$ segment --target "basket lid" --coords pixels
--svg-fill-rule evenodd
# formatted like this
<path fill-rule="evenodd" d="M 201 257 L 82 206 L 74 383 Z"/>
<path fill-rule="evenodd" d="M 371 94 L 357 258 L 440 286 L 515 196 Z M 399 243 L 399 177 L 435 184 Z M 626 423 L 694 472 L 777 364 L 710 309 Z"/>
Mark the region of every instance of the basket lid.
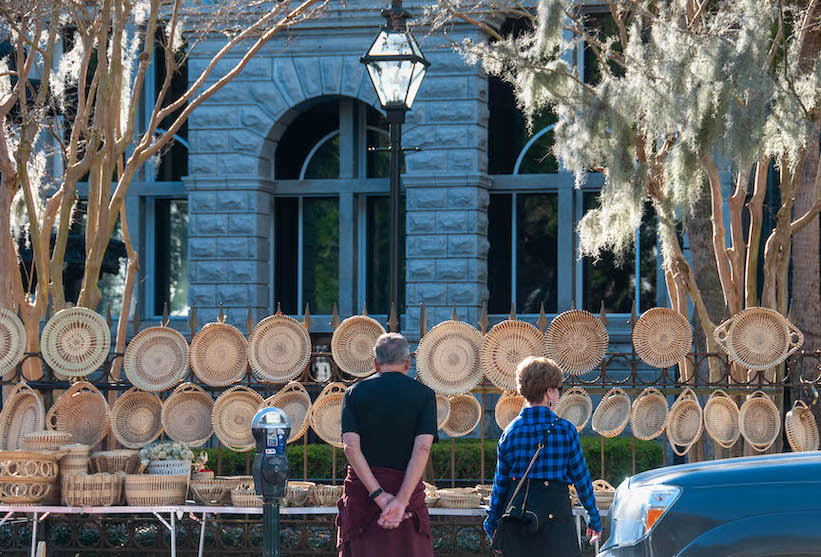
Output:
<path fill-rule="evenodd" d="M 17 315 L 11 311 L 4 308 L 0 308 L 0 375 L 4 375 L 15 368 L 22 358 L 25 351 L 26 335 L 24 325 Z"/>
<path fill-rule="evenodd" d="M 480 363 L 480 352 L 483 340 L 480 332 L 470 325 L 461 321 L 449 320 L 436 325 L 426 333 L 420 341 L 416 353 L 416 368 L 422 381 L 438 393 L 449 395 L 466 393 L 473 389 L 482 379 L 482 367 Z"/>
<path fill-rule="evenodd" d="M 582 431 L 592 416 L 593 411 L 591 398 L 583 388 L 579 387 L 571 387 L 562 394 L 554 409 L 557 416 L 570 422 L 575 426 L 577 431 Z"/>
<path fill-rule="evenodd" d="M 248 350 L 248 360 L 254 373 L 263 380 L 278 383 L 285 383 L 297 377 L 305 368 L 310 360 L 311 352 L 311 341 L 308 332 L 302 324 L 292 317 L 280 314 L 275 314 L 264 319 L 257 324 L 249 337 Z"/>
<path fill-rule="evenodd" d="M 804 336 L 800 331 L 779 313 L 768 308 L 752 307 L 740 312 L 717 327 L 714 334 L 717 341 L 727 353 L 731 360 L 753 371 L 767 370 L 781 363 L 804 344 Z"/>
<path fill-rule="evenodd" d="M 173 441 L 193 447 L 202 446 L 213 434 L 212 413 L 214 402 L 210 394 L 197 385 L 188 382 L 179 385 L 165 401 L 163 405 L 161 417 L 164 432 Z"/>
<path fill-rule="evenodd" d="M 481 417 L 481 407 L 479 401 L 471 394 L 452 395 L 449 399 L 449 412 L 447 420 L 443 424 L 441 429 L 448 435 L 452 437 L 458 437 L 466 435 L 473 431 L 480 421 Z"/>
<path fill-rule="evenodd" d="M 570 310 L 557 315 L 548 327 L 544 337 L 545 349 L 548 356 L 556 362 L 562 371 L 570 375 L 580 375 L 590 371 L 600 364 L 604 358 L 608 344 L 609 338 L 606 328 L 599 318 L 591 313 L 581 310 Z"/>
<path fill-rule="evenodd" d="M 248 364 L 247 357 L 247 341 L 240 331 L 231 325 L 221 322 L 208 323 L 196 334 L 192 340 L 190 351 L 190 365 L 196 376 L 207 385 L 218 387 L 222 387 L 238 383 L 245 376 Z"/>
<path fill-rule="evenodd" d="M 518 416 L 522 409 L 525 399 L 521 394 L 507 392 L 503 394 L 497 402 L 494 412 L 496 422 L 499 427 L 504 431 L 509 424 Z"/>
<path fill-rule="evenodd" d="M 84 377 L 102 366 L 109 354 L 110 342 L 110 330 L 102 316 L 90 309 L 82 307 L 74 307 L 58 311 L 44 326 L 41 337 L 41 352 L 46 363 L 56 371 L 69 377 Z"/>
<path fill-rule="evenodd" d="M 140 391 L 136 387 L 132 387 L 118 398 L 112 407 L 111 414 L 111 428 L 116 439 L 125 447 L 132 449 L 142 448 L 158 438 L 162 432 L 162 401 L 156 394 Z"/>
<path fill-rule="evenodd" d="M 686 317 L 680 313 L 670 308 L 657 307 L 644 312 L 635 324 L 632 334 L 633 344 L 637 354 L 646 364 L 656 367 L 663 368 L 672 366 L 683 359 L 692 348 L 692 330 Z"/>
<path fill-rule="evenodd" d="M 17 450 L 22 448 L 24 439 L 33 433 L 42 431 L 45 427 L 46 410 L 39 392 L 33 389 L 22 381 L 12 388 L 0 413 L 0 449 L 9 450 Z"/>
<path fill-rule="evenodd" d="M 337 382 L 328 384 L 313 403 L 310 414 L 311 426 L 319 437 L 327 443 L 340 448 L 343 446 L 342 440 L 341 421 L 342 407 L 345 389 L 345 385 Z"/>
<path fill-rule="evenodd" d="M 242 386 L 237 386 L 223 392 L 214 403 L 212 414 L 212 422 L 215 433 L 220 441 L 227 447 L 233 450 L 241 452 L 247 451 L 253 448 L 255 443 L 251 428 L 251 424 L 259 406 L 263 403 L 262 397 L 252 389 Z"/>
<path fill-rule="evenodd" d="M 530 356 L 540 356 L 544 355 L 543 334 L 533 325 L 523 321 L 508 319 L 494 325 L 484 337 L 480 353 L 480 361 L 487 377 L 495 386 L 504 391 L 513 391 L 516 387 L 516 370 L 520 362 Z"/>
<path fill-rule="evenodd" d="M 260 408 L 267 407 L 276 407 L 281 409 L 288 415 L 291 427 L 290 433 L 287 443 L 290 443 L 300 438 L 306 431 L 308 427 L 308 417 L 311 407 L 311 400 L 309 394 L 302 384 L 292 381 L 275 394 L 264 401 Z"/>
<path fill-rule="evenodd" d="M 46 415 L 46 424 L 47 428 L 71 433 L 76 443 L 90 446 L 94 446 L 102 440 L 108 432 L 110 424 L 110 418 L 109 407 L 105 397 L 94 385 L 86 381 L 80 381 L 74 384 L 57 399 Z"/>
<path fill-rule="evenodd" d="M 343 320 L 333 333 L 331 341 L 332 354 L 335 362 L 341 370 L 355 377 L 366 377 L 374 372 L 373 361 L 373 349 L 378 338 L 386 332 L 379 322 L 365 315 L 355 315 Z"/>
<path fill-rule="evenodd" d="M 184 337 L 177 331 L 169 327 L 161 326 L 146 328 L 137 334 L 129 343 L 126 349 L 123 363 L 126 375 L 131 383 L 144 391 L 156 392 L 172 388 L 182 380 L 188 368 L 189 346 Z"/>

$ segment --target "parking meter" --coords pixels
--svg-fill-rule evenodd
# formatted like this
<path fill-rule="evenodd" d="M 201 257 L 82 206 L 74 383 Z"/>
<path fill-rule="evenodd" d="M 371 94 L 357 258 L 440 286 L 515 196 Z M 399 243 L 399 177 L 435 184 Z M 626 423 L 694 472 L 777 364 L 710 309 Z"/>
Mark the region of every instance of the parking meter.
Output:
<path fill-rule="evenodd" d="M 254 417 L 251 426 L 256 443 L 256 453 L 252 469 L 256 495 L 263 497 L 263 556 L 268 557 L 275 557 L 279 555 L 279 499 L 284 498 L 289 472 L 289 468 L 285 448 L 291 430 L 290 421 L 286 413 L 278 408 L 270 407 L 259 410 Z"/>

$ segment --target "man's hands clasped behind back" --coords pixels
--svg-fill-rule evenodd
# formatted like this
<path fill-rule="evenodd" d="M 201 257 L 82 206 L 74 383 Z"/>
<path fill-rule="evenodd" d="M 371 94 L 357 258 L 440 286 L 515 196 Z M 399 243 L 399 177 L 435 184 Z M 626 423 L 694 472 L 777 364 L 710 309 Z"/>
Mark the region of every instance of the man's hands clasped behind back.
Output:
<path fill-rule="evenodd" d="M 378 521 L 379 526 L 386 529 L 394 529 L 398 527 L 404 519 L 411 518 L 411 513 L 406 512 L 407 502 L 400 501 L 397 497 L 386 492 L 383 492 L 373 500 L 381 509 L 382 513 Z"/>

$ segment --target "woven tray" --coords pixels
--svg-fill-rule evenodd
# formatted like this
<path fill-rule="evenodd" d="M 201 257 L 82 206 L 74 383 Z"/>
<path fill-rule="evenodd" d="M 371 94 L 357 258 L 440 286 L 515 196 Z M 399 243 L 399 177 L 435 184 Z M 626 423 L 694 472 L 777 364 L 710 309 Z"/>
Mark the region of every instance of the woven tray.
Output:
<path fill-rule="evenodd" d="M 111 409 L 111 429 L 115 437 L 125 448 L 141 448 L 158 438 L 162 432 L 162 400 L 155 394 L 141 391 L 134 386 L 118 398 Z"/>
<path fill-rule="evenodd" d="M 579 387 L 572 387 L 563 393 L 554 409 L 557 416 L 571 422 L 575 426 L 577 431 L 582 431 L 592 416 L 593 410 L 591 398 L 583 388 Z"/>
<path fill-rule="evenodd" d="M 119 473 L 132 474 L 137 473 L 141 465 L 139 451 L 126 449 L 118 449 L 116 450 L 93 452 L 90 458 L 92 471 L 99 473 Z"/>
<path fill-rule="evenodd" d="M 449 399 L 449 414 L 447 419 L 441 428 L 446 434 L 452 437 L 460 437 L 468 434 L 474 430 L 479 423 L 481 418 L 481 406 L 478 400 L 471 394 L 452 395 Z"/>
<path fill-rule="evenodd" d="M 188 481 L 188 476 L 182 475 L 161 475 L 131 474 L 125 476 L 125 494 L 128 505 L 133 506 L 174 506 L 184 504 L 187 493 Z"/>
<path fill-rule="evenodd" d="M 446 422 L 449 415 L 450 405 L 448 397 L 437 393 L 436 398 L 437 420 L 437 428 L 441 429 L 443 424 Z"/>
<path fill-rule="evenodd" d="M 245 375 L 248 367 L 247 354 L 247 341 L 238 329 L 223 322 L 207 323 L 192 339 L 190 351 L 190 365 L 195 375 L 204 383 L 211 386 L 222 387 L 238 383 Z"/>
<path fill-rule="evenodd" d="M 739 427 L 742 436 L 753 449 L 760 452 L 764 452 L 773 444 L 780 434 L 781 426 L 781 418 L 778 409 L 769 397 L 761 391 L 755 391 L 741 406 L 739 414 Z"/>
<path fill-rule="evenodd" d="M 55 451 L 59 450 L 61 446 L 69 444 L 73 442 L 73 435 L 67 432 L 62 432 L 46 430 L 39 430 L 24 435 L 21 448 L 22 450 L 31 451 Z"/>
<path fill-rule="evenodd" d="M 104 438 L 109 429 L 110 422 L 109 407 L 105 397 L 90 383 L 83 380 L 74 384 L 60 396 L 48 412 L 46 416 L 46 428 L 60 431 L 65 431 L 71 433 L 77 443 L 94 446 Z"/>
<path fill-rule="evenodd" d="M 657 438 L 664 432 L 668 411 L 667 399 L 657 388 L 649 387 L 642 391 L 638 397 L 633 401 L 631 412 L 631 428 L 634 437 L 641 440 L 649 440 Z"/>
<path fill-rule="evenodd" d="M 343 485 L 317 485 L 313 495 L 313 499 L 317 506 L 324 507 L 331 507 L 336 506 L 338 500 L 342 497 L 343 491 Z"/>
<path fill-rule="evenodd" d="M 739 422 L 739 410 L 735 401 L 722 390 L 716 390 L 711 394 L 704 407 L 703 414 L 704 426 L 707 433 L 716 443 L 725 448 L 733 447 L 740 435 Z"/>
<path fill-rule="evenodd" d="M 299 376 L 309 363 L 311 352 L 311 341 L 308 332 L 303 325 L 296 320 L 286 315 L 276 314 L 266 318 L 256 325 L 249 337 L 248 350 L 248 359 L 251 369 L 261 380 L 276 383 L 285 383 Z"/>
<path fill-rule="evenodd" d="M 262 397 L 252 389 L 242 386 L 237 386 L 223 392 L 214 403 L 212 414 L 212 425 L 219 440 L 227 447 L 233 450 L 241 452 L 250 450 L 254 447 L 255 441 L 251 429 L 251 423 L 255 414 L 263 402 Z"/>
<path fill-rule="evenodd" d="M 619 435 L 624 429 L 629 421 L 631 410 L 630 400 L 624 390 L 618 387 L 611 389 L 603 396 L 592 417 L 592 429 L 604 437 L 614 437 Z"/>
<path fill-rule="evenodd" d="M 495 386 L 504 391 L 514 391 L 516 387 L 516 370 L 520 362 L 529 356 L 540 356 L 544 355 L 543 334 L 533 325 L 524 321 L 512 320 L 505 320 L 493 326 L 484 338 L 480 352 L 480 361 L 487 377 Z"/>
<path fill-rule="evenodd" d="M 63 504 L 69 506 L 111 506 L 119 503 L 122 496 L 122 476 L 118 474 L 103 473 L 89 474 L 79 474 L 74 473 L 61 475 L 61 495 Z"/>
<path fill-rule="evenodd" d="M 146 328 L 136 335 L 129 343 L 124 356 L 124 367 L 127 378 L 136 387 L 145 391 L 156 392 L 172 388 L 180 382 L 184 377 L 188 368 L 188 355 L 189 349 L 187 341 L 178 331 L 166 326 Z"/>
<path fill-rule="evenodd" d="M 25 350 L 26 336 L 24 326 L 21 320 L 12 312 L 4 308 L 0 308 L 0 375 L 4 375 L 8 372 L 13 370 L 23 357 Z"/>
<path fill-rule="evenodd" d="M 57 456 L 52 454 L 24 451 L 0 451 L 0 502 L 11 504 L 35 504 L 43 500 L 48 494 L 58 474 Z"/>
<path fill-rule="evenodd" d="M 310 420 L 311 426 L 318 436 L 325 442 L 342 449 L 341 413 L 345 387 L 343 383 L 329 383 L 315 400 L 310 412 Z"/>
<path fill-rule="evenodd" d="M 525 400 L 523 396 L 515 393 L 507 393 L 503 394 L 498 400 L 494 410 L 495 420 L 500 429 L 504 431 L 509 424 L 518 416 L 522 409 Z"/>
<path fill-rule="evenodd" d="M 703 425 L 702 410 L 697 397 L 691 389 L 687 388 L 683 390 L 672 406 L 668 415 L 666 430 L 668 438 L 672 448 L 677 455 L 684 456 L 701 437 Z"/>
<path fill-rule="evenodd" d="M 819 430 L 814 415 L 803 401 L 797 400 L 793 405 L 792 409 L 788 412 L 785 418 L 785 428 L 788 441 L 793 452 L 811 451 L 815 451 L 819 449 Z"/>
<path fill-rule="evenodd" d="M 692 347 L 692 330 L 686 317 L 673 309 L 657 307 L 646 311 L 638 320 L 633 329 L 632 338 L 637 355 L 646 363 L 654 367 L 663 368 L 672 366 L 683 359 Z"/>
<path fill-rule="evenodd" d="M 355 377 L 366 377 L 374 372 L 373 362 L 374 356 L 373 350 L 376 342 L 380 336 L 386 332 L 382 325 L 375 320 L 365 315 L 356 315 L 343 320 L 338 327 L 334 330 L 331 342 L 331 349 L 334 360 L 341 370 Z"/>
<path fill-rule="evenodd" d="M 439 507 L 444 508 L 467 509 L 479 508 L 482 501 L 482 494 L 478 492 L 473 488 L 452 488 L 448 489 L 439 489 L 436 493 L 439 498 Z"/>
<path fill-rule="evenodd" d="M 110 330 L 103 317 L 88 308 L 76 307 L 58 311 L 44 326 L 41 337 L 41 352 L 46 363 L 57 372 L 70 377 L 84 377 L 102 366 L 108 356 L 110 347 Z"/>
<path fill-rule="evenodd" d="M 253 488 L 236 487 L 230 490 L 230 498 L 232 506 L 237 507 L 244 507 L 246 508 L 263 507 L 263 501 L 261 497 L 257 496 Z"/>
<path fill-rule="evenodd" d="M 173 441 L 196 447 L 203 445 L 213 435 L 212 414 L 214 402 L 209 393 L 193 383 L 185 383 L 178 386 L 163 404 L 161 419 L 164 432 Z"/>
<path fill-rule="evenodd" d="M 570 310 L 556 316 L 548 327 L 544 337 L 546 355 L 555 361 L 563 372 L 572 375 L 580 375 L 588 372 L 600 364 L 605 355 L 609 339 L 606 328 L 599 318 L 591 313 L 581 310 Z"/>
<path fill-rule="evenodd" d="M 418 345 L 416 353 L 416 368 L 421 380 L 436 392 L 445 395 L 463 394 L 470 391 L 482 380 L 482 367 L 480 363 L 480 352 L 483 341 L 481 333 L 469 324 L 459 321 L 448 320 L 436 325 L 425 334 Z"/>
<path fill-rule="evenodd" d="M 759 371 L 771 368 L 781 363 L 803 345 L 804 337 L 802 333 L 779 313 L 767 308 L 753 307 L 740 312 L 717 327 L 714 334 L 716 340 L 727 353 L 731 360 L 750 370 Z"/>
<path fill-rule="evenodd" d="M 191 480 L 189 487 L 192 497 L 198 504 L 207 505 L 219 505 L 223 503 L 230 492 L 230 488 L 222 481 L 212 479 L 210 480 Z"/>
<path fill-rule="evenodd" d="M 260 407 L 260 409 L 266 407 L 275 407 L 284 411 L 288 416 L 290 421 L 291 429 L 287 443 L 290 443 L 300 438 L 307 432 L 309 424 L 308 415 L 311 408 L 311 401 L 310 396 L 303 386 L 297 382 L 290 382 L 274 395 L 266 399 Z"/>
<path fill-rule="evenodd" d="M 45 426 L 45 411 L 43 401 L 39 393 L 24 382 L 20 382 L 12 388 L 0 413 L 0 448 L 6 450 L 16 450 L 22 448 L 25 436 L 30 433 L 43 430 Z"/>

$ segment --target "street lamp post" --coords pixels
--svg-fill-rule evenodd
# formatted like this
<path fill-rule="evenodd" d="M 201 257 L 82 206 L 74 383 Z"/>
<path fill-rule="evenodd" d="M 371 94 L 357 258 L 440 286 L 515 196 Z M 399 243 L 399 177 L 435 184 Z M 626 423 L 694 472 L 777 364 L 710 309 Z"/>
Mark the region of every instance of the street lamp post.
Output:
<path fill-rule="evenodd" d="M 411 15 L 402 7 L 402 0 L 392 0 L 391 7 L 380 12 L 387 21 L 361 61 L 366 67 L 388 121 L 390 131 L 390 300 L 398 312 L 399 265 L 400 168 L 401 156 L 401 126 L 405 119 L 406 112 L 410 110 L 427 69 L 430 64 L 424 57 L 416 41 L 407 28 L 406 21 Z"/>

